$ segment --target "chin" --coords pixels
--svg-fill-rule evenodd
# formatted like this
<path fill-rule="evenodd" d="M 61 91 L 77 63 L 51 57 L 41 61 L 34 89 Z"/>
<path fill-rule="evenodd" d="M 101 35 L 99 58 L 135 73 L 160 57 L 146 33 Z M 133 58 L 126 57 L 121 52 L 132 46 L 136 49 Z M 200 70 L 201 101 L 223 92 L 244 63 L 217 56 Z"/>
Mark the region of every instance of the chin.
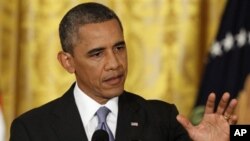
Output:
<path fill-rule="evenodd" d="M 124 89 L 123 88 L 121 89 L 110 90 L 108 93 L 107 91 L 106 95 L 107 97 L 112 98 L 118 96 L 119 96 L 123 93 Z"/>

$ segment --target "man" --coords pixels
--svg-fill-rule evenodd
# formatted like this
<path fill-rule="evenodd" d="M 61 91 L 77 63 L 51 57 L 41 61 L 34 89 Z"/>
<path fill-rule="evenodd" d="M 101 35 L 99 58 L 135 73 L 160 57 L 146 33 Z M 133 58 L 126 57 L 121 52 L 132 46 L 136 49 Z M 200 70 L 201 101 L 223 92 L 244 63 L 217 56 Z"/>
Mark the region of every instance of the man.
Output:
<path fill-rule="evenodd" d="M 178 115 L 178 111 L 174 105 L 159 101 L 153 100 L 146 100 L 134 94 L 124 91 L 124 85 L 127 73 L 127 59 L 126 44 L 123 35 L 123 30 L 121 22 L 115 13 L 108 8 L 100 4 L 94 3 L 85 3 L 72 8 L 63 18 L 60 24 L 59 30 L 61 43 L 63 51 L 58 53 L 58 59 L 62 66 L 70 73 L 75 73 L 76 81 L 71 87 L 63 96 L 49 103 L 25 113 L 12 122 L 10 141 L 90 141 L 94 132 L 99 129 L 105 126 L 105 130 L 109 133 L 110 140 L 123 141 L 185 141 L 191 139 L 195 141 L 212 141 L 216 140 L 229 141 L 229 125 L 236 123 L 237 117 L 232 115 L 238 101 L 233 100 L 228 104 L 229 98 L 229 94 L 224 94 L 215 113 L 214 109 L 215 93 L 209 96 L 206 108 L 206 112 L 202 121 L 198 126 L 193 126 L 185 117 Z M 98 112 L 100 107 L 104 107 L 108 109 L 107 116 L 104 122 L 100 122 L 101 118 L 99 117 Z"/>

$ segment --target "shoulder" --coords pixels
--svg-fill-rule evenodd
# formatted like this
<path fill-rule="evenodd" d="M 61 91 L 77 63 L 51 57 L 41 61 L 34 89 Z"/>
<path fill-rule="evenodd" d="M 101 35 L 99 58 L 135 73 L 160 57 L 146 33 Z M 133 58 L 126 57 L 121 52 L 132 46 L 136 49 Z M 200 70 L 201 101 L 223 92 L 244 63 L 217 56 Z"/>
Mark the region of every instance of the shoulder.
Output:
<path fill-rule="evenodd" d="M 165 101 L 154 99 L 146 99 L 136 94 L 129 92 L 126 91 L 124 95 L 125 98 L 126 96 L 127 101 L 132 103 L 132 102 L 136 103 L 140 105 L 140 107 L 149 112 L 158 113 L 166 113 L 176 115 L 178 114 L 178 111 L 175 105 L 175 104 L 170 103 Z"/>
<path fill-rule="evenodd" d="M 61 98 L 57 98 L 57 99 L 51 101 L 45 104 L 38 107 L 36 107 L 25 112 L 18 116 L 14 121 L 17 120 L 24 121 L 22 122 L 28 121 L 32 121 L 40 119 L 45 118 L 53 112 L 51 111 L 55 108 L 53 107 L 57 107 L 57 104 L 58 106 L 61 100 Z"/>
<path fill-rule="evenodd" d="M 10 135 L 11 140 L 30 140 L 28 139 L 30 135 L 30 134 L 37 133 L 33 131 L 39 130 L 48 129 L 51 127 L 49 125 L 55 121 L 55 118 L 51 118 L 51 114 L 50 114 L 53 108 L 57 106 L 60 100 L 60 98 L 57 99 L 52 101 L 39 107 L 35 108 L 32 109 L 22 114 L 16 118 L 12 121 L 10 130 L 11 136 Z"/>
<path fill-rule="evenodd" d="M 58 108 L 62 100 L 63 99 L 59 98 L 48 103 L 36 108 L 34 108 L 22 114 L 13 120 L 11 124 L 10 131 L 10 140 L 23 140 L 21 141 L 27 140 L 27 141 L 31 139 L 32 138 L 37 141 L 44 140 L 45 135 L 50 136 L 51 140 L 54 136 L 52 133 L 53 128 L 51 128 L 56 121 L 60 120 L 60 117 L 57 116 L 54 111 Z"/>
<path fill-rule="evenodd" d="M 50 101 L 38 107 L 36 107 L 26 112 L 25 112 L 18 117 L 16 118 L 19 119 L 31 119 L 29 120 L 35 119 L 39 119 L 44 118 L 49 115 L 53 114 L 55 110 L 60 110 L 69 105 L 73 103 L 74 103 L 73 89 L 74 85 L 74 84 L 69 88 L 70 89 L 66 92 L 60 97 Z"/>
<path fill-rule="evenodd" d="M 140 121 L 144 124 L 145 130 L 145 132 L 150 133 L 145 135 L 153 139 L 154 139 L 156 134 L 156 138 L 161 137 L 162 139 L 169 140 L 188 140 L 188 136 L 186 131 L 185 130 L 179 123 L 176 118 L 177 114 L 178 116 L 178 111 L 175 105 L 161 100 L 148 100 L 136 94 L 126 92 L 123 97 L 127 97 L 128 103 L 133 103 L 131 109 L 134 109 L 135 118 L 139 119 L 134 121 Z M 153 137 L 151 133 L 155 133 L 153 135 Z"/>
<path fill-rule="evenodd" d="M 143 104 L 148 104 L 152 106 L 167 107 L 171 107 L 175 105 L 168 102 L 160 100 L 154 99 L 146 99 L 139 95 L 131 92 L 125 91 L 124 94 L 124 98 L 125 96 L 127 100 L 135 101 Z"/>

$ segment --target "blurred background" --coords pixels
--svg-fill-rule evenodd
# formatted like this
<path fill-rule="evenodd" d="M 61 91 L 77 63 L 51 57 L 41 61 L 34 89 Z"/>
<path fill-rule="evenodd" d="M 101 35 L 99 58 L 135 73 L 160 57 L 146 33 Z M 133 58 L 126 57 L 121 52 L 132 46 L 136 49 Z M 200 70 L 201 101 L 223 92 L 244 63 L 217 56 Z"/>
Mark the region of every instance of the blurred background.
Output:
<path fill-rule="evenodd" d="M 240 119 L 240 123 L 250 123 L 249 117 L 244 115 L 250 105 L 249 91 L 250 83 L 244 83 L 250 67 L 248 61 L 250 57 L 249 50 L 250 39 L 249 26 L 250 22 L 247 21 L 247 6 L 249 7 L 247 0 L 243 0 L 239 2 L 236 0 L 205 0 L 91 0 L 106 5 L 114 10 L 120 18 L 123 24 L 125 37 L 128 49 L 129 65 L 129 72 L 126 84 L 126 90 L 136 93 L 147 99 L 159 99 L 176 105 L 180 113 L 190 118 L 194 123 L 198 123 L 200 118 L 202 117 L 204 102 L 207 97 L 208 93 L 214 91 L 220 95 L 225 91 L 229 91 L 233 97 L 239 97 L 239 99 L 243 99 L 236 114 L 241 114 Z M 2 131 L 6 131 L 2 137 L 8 138 L 10 125 L 13 119 L 28 110 L 46 103 L 62 95 L 70 86 L 74 81 L 74 76 L 66 72 L 60 65 L 57 60 L 57 53 L 61 50 L 59 41 L 58 30 L 59 23 L 64 14 L 72 7 L 88 0 L 0 0 L 0 106 L 0 138 Z"/>

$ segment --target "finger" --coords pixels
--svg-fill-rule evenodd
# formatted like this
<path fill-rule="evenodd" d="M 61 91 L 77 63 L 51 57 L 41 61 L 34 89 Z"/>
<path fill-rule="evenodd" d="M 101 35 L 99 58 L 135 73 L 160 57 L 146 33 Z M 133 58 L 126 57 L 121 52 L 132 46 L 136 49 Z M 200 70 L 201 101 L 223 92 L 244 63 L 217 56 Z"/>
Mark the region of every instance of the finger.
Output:
<path fill-rule="evenodd" d="M 181 115 L 177 115 L 177 117 L 176 118 L 179 123 L 187 130 L 189 134 L 191 133 L 194 126 L 192 124 L 187 118 Z"/>
<path fill-rule="evenodd" d="M 224 113 L 224 116 L 229 116 L 233 114 L 235 109 L 236 109 L 237 104 L 237 100 L 236 99 L 232 99 L 229 104 Z"/>
<path fill-rule="evenodd" d="M 227 106 L 230 96 L 231 95 L 227 92 L 225 93 L 224 93 L 220 101 L 216 111 L 217 114 L 223 114 Z"/>
<path fill-rule="evenodd" d="M 215 93 L 210 93 L 208 97 L 208 98 L 205 109 L 205 114 L 209 114 L 214 112 L 215 101 L 216 95 L 215 97 Z"/>
<path fill-rule="evenodd" d="M 237 115 L 232 115 L 230 119 L 228 121 L 229 124 L 232 125 L 237 124 L 238 119 Z"/>

